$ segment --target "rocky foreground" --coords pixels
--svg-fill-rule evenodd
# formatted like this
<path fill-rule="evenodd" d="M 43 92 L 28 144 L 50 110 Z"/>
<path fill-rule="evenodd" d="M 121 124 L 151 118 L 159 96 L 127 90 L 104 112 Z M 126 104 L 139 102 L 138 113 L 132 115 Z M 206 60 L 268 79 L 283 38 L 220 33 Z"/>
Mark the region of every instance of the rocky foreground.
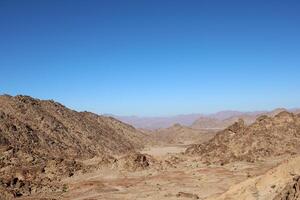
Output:
<path fill-rule="evenodd" d="M 223 200 L 236 199 L 259 200 L 300 200 L 300 156 L 286 160 L 281 164 L 279 166 L 269 170 L 269 171 L 264 174 L 247 180 L 243 182 L 233 186 L 226 192 L 217 198 L 210 198 L 207 200 Z"/>

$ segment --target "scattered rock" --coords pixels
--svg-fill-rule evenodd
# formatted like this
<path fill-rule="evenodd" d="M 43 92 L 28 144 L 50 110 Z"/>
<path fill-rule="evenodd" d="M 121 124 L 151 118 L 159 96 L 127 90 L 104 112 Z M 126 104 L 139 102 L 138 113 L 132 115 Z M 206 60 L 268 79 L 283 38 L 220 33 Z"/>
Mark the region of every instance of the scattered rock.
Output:
<path fill-rule="evenodd" d="M 146 154 L 136 153 L 132 153 L 122 157 L 118 160 L 118 165 L 121 169 L 131 171 L 143 170 L 148 168 L 148 167 L 156 162 L 154 158 L 151 156 Z"/>
<path fill-rule="evenodd" d="M 273 117 L 262 116 L 249 126 L 245 125 L 244 121 L 240 120 L 222 131 L 218 132 L 216 136 L 206 143 L 190 146 L 185 153 L 192 155 L 200 155 L 203 162 L 218 163 L 224 164 L 235 161 L 243 161 L 254 162 L 271 156 L 288 155 L 293 155 L 299 152 L 300 144 L 300 118 L 294 114 L 284 111 Z"/>
<path fill-rule="evenodd" d="M 199 196 L 195 194 L 183 192 L 180 192 L 175 196 L 180 197 L 188 198 L 195 199 L 199 199 Z"/>

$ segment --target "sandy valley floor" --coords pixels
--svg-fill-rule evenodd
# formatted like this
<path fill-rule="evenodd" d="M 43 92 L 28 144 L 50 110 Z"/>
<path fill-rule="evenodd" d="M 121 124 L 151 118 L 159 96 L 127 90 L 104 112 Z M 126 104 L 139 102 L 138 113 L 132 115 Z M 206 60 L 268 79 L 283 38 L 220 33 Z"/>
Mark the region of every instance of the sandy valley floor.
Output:
<path fill-rule="evenodd" d="M 241 162 L 232 163 L 224 166 L 210 165 L 209 166 L 202 164 L 195 158 L 186 157 L 181 162 L 179 158 L 183 155 L 177 154 L 184 150 L 185 146 L 176 145 L 164 147 L 154 147 L 146 149 L 143 153 L 147 153 L 152 155 L 157 159 L 161 161 L 172 156 L 178 157 L 180 161 L 175 165 L 163 165 L 159 167 L 153 167 L 147 170 L 132 172 L 124 172 L 112 169 L 103 169 L 87 174 L 75 176 L 64 180 L 67 188 L 66 192 L 62 194 L 58 194 L 58 199 L 87 200 L 95 200 L 99 199 L 112 200 L 120 199 L 124 200 L 147 199 L 151 200 L 162 199 L 203 199 L 215 197 L 228 190 L 230 186 L 240 182 L 248 178 L 265 172 L 272 167 L 276 165 L 282 159 L 267 161 L 263 163 L 257 163 L 253 164 L 249 163 Z"/>

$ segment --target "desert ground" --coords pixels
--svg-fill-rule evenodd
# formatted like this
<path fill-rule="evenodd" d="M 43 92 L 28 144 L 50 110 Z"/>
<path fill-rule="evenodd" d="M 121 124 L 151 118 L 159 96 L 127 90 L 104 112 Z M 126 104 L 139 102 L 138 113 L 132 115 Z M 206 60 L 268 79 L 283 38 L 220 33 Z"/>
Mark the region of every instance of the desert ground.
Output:
<path fill-rule="evenodd" d="M 66 191 L 62 193 L 44 195 L 44 198 L 50 198 L 68 200 L 113 200 L 122 199 L 131 200 L 146 199 L 150 200 L 163 199 L 173 200 L 184 199 L 213 199 L 228 190 L 231 186 L 241 182 L 249 178 L 266 173 L 270 169 L 276 166 L 285 159 L 285 157 L 271 158 L 261 162 L 252 163 L 246 162 L 236 162 L 225 165 L 205 164 L 198 160 L 197 157 L 189 157 L 182 154 L 188 145 L 176 144 L 172 145 L 148 147 L 141 152 L 152 156 L 160 163 L 143 170 L 131 171 L 114 168 L 105 168 L 94 171 L 90 173 L 76 175 L 70 178 L 67 178 L 62 181 L 66 187 Z M 28 198 L 20 198 L 23 199 L 30 199 L 43 198 L 39 195 Z M 86 160 L 86 162 L 95 162 L 92 160 Z"/>

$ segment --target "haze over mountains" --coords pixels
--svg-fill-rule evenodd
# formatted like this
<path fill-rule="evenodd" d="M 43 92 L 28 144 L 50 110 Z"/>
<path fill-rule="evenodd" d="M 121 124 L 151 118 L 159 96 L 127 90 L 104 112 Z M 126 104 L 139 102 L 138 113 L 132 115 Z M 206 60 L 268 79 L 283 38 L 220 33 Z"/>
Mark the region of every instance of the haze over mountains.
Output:
<path fill-rule="evenodd" d="M 201 114 L 189 114 L 185 115 L 180 115 L 168 117 L 146 117 L 130 116 L 126 116 L 110 115 L 124 122 L 132 125 L 137 128 L 150 129 L 166 128 L 171 126 L 177 123 L 186 126 L 190 126 L 196 120 L 200 117 L 204 115 Z"/>
<path fill-rule="evenodd" d="M 258 116 L 265 114 L 271 116 L 275 115 L 282 111 L 288 111 L 298 113 L 300 109 L 289 109 L 280 108 L 270 111 L 255 111 L 249 112 L 233 111 L 227 110 L 229 111 L 221 111 L 216 113 L 208 114 L 200 114 L 202 113 L 194 114 L 189 114 L 181 115 L 166 117 L 150 117 L 128 116 L 108 115 L 116 118 L 124 122 L 132 125 L 137 128 L 147 129 L 151 130 L 171 127 L 171 126 L 175 124 L 179 124 L 185 126 L 189 126 L 196 129 L 222 129 L 230 125 L 236 121 L 241 118 L 248 124 L 253 123 Z"/>

